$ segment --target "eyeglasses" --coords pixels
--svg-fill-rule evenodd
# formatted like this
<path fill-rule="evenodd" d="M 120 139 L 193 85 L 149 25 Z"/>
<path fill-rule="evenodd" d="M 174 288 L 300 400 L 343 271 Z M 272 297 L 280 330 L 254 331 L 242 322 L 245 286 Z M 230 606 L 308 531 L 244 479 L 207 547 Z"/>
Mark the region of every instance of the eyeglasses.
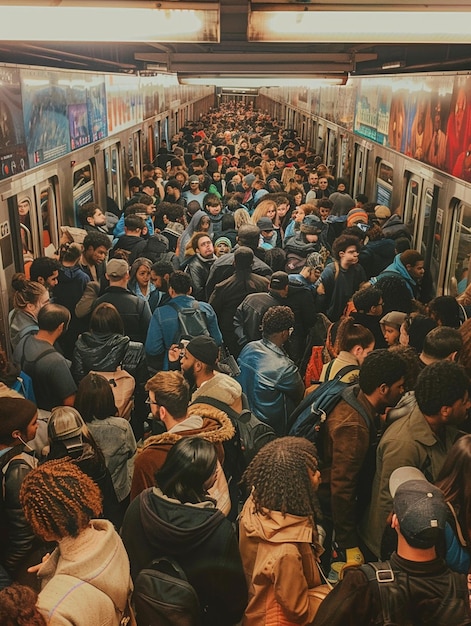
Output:
<path fill-rule="evenodd" d="M 147 399 L 146 397 L 145 404 L 150 405 L 160 406 L 154 401 L 153 401 L 148 397 Z"/>

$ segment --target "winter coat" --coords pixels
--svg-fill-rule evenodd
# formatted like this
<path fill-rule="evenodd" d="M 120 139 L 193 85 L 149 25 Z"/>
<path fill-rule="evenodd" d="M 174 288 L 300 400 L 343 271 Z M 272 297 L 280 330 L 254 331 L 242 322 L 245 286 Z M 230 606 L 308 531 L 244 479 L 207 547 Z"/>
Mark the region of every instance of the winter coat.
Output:
<path fill-rule="evenodd" d="M 337 544 L 343 549 L 358 546 L 357 524 L 364 507 L 369 501 L 374 470 L 375 450 L 371 445 L 372 440 L 376 442 L 376 431 L 380 429 L 380 424 L 374 409 L 358 386 L 347 388 L 342 394 L 342 399 L 328 416 L 324 433 L 324 467 L 321 472 L 322 482 L 318 492 L 323 510 L 327 512 L 331 511 Z M 359 406 L 370 419 L 368 424 L 360 413 Z"/>
<path fill-rule="evenodd" d="M 128 335 L 131 340 L 144 343 L 151 318 L 151 312 L 147 302 L 131 293 L 127 288 L 111 285 L 105 290 L 104 294 L 95 301 L 94 309 L 103 302 L 113 304 L 117 309 L 123 321 L 125 335 Z"/>
<path fill-rule="evenodd" d="M 76 342 L 72 362 L 72 375 L 78 384 L 90 371 L 101 372 L 114 372 L 120 364 L 133 376 L 137 376 L 137 372 L 145 360 L 144 346 L 138 342 L 131 342 L 128 336 L 112 333 L 104 335 L 99 333 L 88 332 L 80 335 Z M 128 353 L 133 355 L 133 367 L 129 367 L 129 359 L 125 358 Z M 139 344 L 141 348 L 141 354 L 139 357 Z"/>
<path fill-rule="evenodd" d="M 397 214 L 393 214 L 382 226 L 382 231 L 385 237 L 395 240 L 401 237 L 407 237 L 410 241 L 411 237 L 410 232 L 408 228 L 404 223 L 401 217 Z"/>
<path fill-rule="evenodd" d="M 403 264 L 400 259 L 400 254 L 395 256 L 394 260 L 382 273 L 378 275 L 375 282 L 385 276 L 398 276 L 402 278 L 408 289 L 412 298 L 414 298 L 418 295 L 419 289 L 417 282 L 413 279 Z"/>
<path fill-rule="evenodd" d="M 166 497 L 157 487 L 144 490 L 130 505 L 126 513 L 122 529 L 122 538 L 131 562 L 131 573 L 134 580 L 142 568 L 146 567 L 152 559 L 163 556 L 175 558 L 179 563 L 197 594 L 204 612 L 202 616 L 202 626 L 230 626 L 239 622 L 247 603 L 247 588 L 237 543 L 231 523 L 214 506 L 210 500 L 197 504 L 184 504 Z"/>
<path fill-rule="evenodd" d="M 367 278 L 377 275 L 393 262 L 395 255 L 395 243 L 393 239 L 378 239 L 380 240 L 370 241 L 361 249 L 359 256 L 359 263 L 364 269 Z"/>
<path fill-rule="evenodd" d="M 265 338 L 264 338 L 247 344 L 239 355 L 238 362 L 241 371 L 237 379 L 246 395 L 250 408 L 257 417 L 272 426 L 278 436 L 286 436 L 287 430 L 288 418 L 301 400 L 304 392 L 304 386 L 298 368 L 289 358 L 284 350 Z"/>
<path fill-rule="evenodd" d="M 459 436 L 459 430 L 454 426 L 447 424 L 444 428 L 443 438 L 435 435 L 417 405 L 408 415 L 399 419 L 391 424 L 386 430 L 378 446 L 377 453 L 377 466 L 372 489 L 372 500 L 373 506 L 366 512 L 361 529 L 361 536 L 368 547 L 376 556 L 380 556 L 381 541 L 387 518 L 392 509 L 392 499 L 389 489 L 389 478 L 393 471 L 399 467 L 408 466 L 416 467 L 422 471 L 429 482 L 435 482 L 450 449 Z"/>
<path fill-rule="evenodd" d="M 155 472 L 162 467 L 169 451 L 183 436 L 199 436 L 215 444 L 219 460 L 223 464 L 224 456 L 222 443 L 229 440 L 234 436 L 235 430 L 230 420 L 224 412 L 204 404 L 193 404 L 188 408 L 187 417 L 194 415 L 200 416 L 203 420 L 202 428 L 175 432 L 167 432 L 149 437 L 145 442 L 143 447 L 138 453 L 135 460 L 131 491 L 131 499 L 135 498 L 145 489 L 155 484 Z"/>
<path fill-rule="evenodd" d="M 23 446 L 15 446 L 0 456 L 0 468 L 2 479 L 0 483 L 2 490 L 0 494 L 1 524 L 2 533 L 4 538 L 8 537 L 0 547 L 0 563 L 12 574 L 23 568 L 22 563 L 33 551 L 37 542 L 30 526 L 25 518 L 19 497 L 21 486 L 24 479 L 37 465 L 37 460 L 34 456 L 22 451 Z"/>
<path fill-rule="evenodd" d="M 39 595 L 37 604 L 38 608 L 50 626 L 118 626 L 132 586 L 130 575 L 129 561 L 121 539 L 108 520 L 92 520 L 89 526 L 76 537 L 66 537 L 60 541 L 59 545 L 39 570 L 38 575 L 42 582 L 42 590 Z"/>
<path fill-rule="evenodd" d="M 239 530 L 239 542 L 242 560 L 249 590 L 249 602 L 243 622 L 243 626 L 286 626 L 311 624 L 320 602 L 313 594 L 313 590 L 322 583 L 312 545 L 313 539 L 313 530 L 307 518 L 264 509 L 263 514 L 256 513 L 251 495 L 241 511 Z M 317 545 L 317 556 L 323 550 Z"/>

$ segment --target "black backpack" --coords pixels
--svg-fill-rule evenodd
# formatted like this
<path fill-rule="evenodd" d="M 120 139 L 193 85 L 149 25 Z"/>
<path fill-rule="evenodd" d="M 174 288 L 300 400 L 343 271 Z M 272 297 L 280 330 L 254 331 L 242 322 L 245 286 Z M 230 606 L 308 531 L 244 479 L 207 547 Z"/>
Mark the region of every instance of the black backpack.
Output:
<path fill-rule="evenodd" d="M 189 582 L 183 570 L 175 560 L 169 557 L 161 557 L 154 560 L 145 568 L 140 571 L 135 581 L 133 599 L 136 611 L 137 626 L 200 626 L 201 622 L 199 600 L 195 590 Z"/>
<path fill-rule="evenodd" d="M 240 448 L 246 467 L 262 447 L 271 441 L 276 438 L 275 430 L 268 424 L 259 419 L 246 407 L 239 413 L 223 402 L 211 397 L 205 396 L 198 396 L 194 402 L 208 404 L 225 412 L 231 420 L 236 430 L 240 444 Z"/>
<path fill-rule="evenodd" d="M 200 309 L 198 301 L 194 300 L 191 307 L 178 307 L 172 302 L 167 303 L 176 311 L 178 320 L 178 330 L 173 342 L 175 344 L 180 344 L 182 339 L 189 339 L 203 335 L 209 336 L 210 334 L 207 325 L 207 321 L 206 314 Z"/>

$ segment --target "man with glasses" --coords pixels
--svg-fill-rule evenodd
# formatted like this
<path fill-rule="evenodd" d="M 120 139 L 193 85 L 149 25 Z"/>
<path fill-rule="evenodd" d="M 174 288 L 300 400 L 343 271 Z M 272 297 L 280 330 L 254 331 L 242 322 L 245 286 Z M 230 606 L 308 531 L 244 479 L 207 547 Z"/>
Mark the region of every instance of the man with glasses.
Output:
<path fill-rule="evenodd" d="M 224 460 L 223 442 L 231 439 L 235 432 L 233 425 L 225 413 L 207 405 L 199 404 L 188 407 L 190 396 L 189 386 L 181 373 L 176 371 L 161 371 L 148 380 L 145 387 L 149 395 L 147 402 L 151 411 L 152 419 L 160 421 L 166 430 L 160 434 L 154 435 L 145 440 L 143 448 L 136 458 L 131 488 L 131 501 L 145 489 L 155 485 L 155 472 L 161 468 L 171 447 L 184 436 L 200 436 L 214 443 L 220 461 Z M 211 492 L 223 512 L 228 513 L 230 509 L 229 490 L 221 466 L 219 465 L 217 481 Z"/>

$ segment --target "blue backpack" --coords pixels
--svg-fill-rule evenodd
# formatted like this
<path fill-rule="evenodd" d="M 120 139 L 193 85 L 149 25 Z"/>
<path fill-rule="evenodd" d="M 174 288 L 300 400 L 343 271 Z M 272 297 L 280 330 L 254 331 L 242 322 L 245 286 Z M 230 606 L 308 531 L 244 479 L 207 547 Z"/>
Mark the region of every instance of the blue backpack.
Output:
<path fill-rule="evenodd" d="M 350 365 L 340 369 L 335 378 L 322 383 L 305 397 L 289 418 L 289 435 L 303 437 L 315 444 L 320 458 L 322 458 L 322 435 L 323 427 L 328 416 L 340 401 L 344 399 L 350 403 L 350 399 L 343 396 L 345 390 L 353 386 L 354 382 L 347 383 L 341 380 L 345 375 L 359 367 L 355 365 Z M 369 425 L 371 421 L 360 403 L 355 402 L 355 407 Z"/>

